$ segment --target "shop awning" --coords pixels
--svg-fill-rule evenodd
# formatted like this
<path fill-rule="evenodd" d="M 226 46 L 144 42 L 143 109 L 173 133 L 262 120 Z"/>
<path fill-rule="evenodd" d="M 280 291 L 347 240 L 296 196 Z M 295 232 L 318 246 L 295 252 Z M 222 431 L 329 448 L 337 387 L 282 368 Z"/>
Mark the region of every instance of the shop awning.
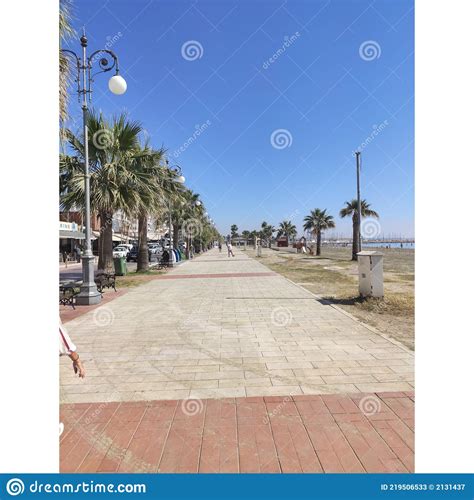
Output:
<path fill-rule="evenodd" d="M 59 232 L 59 238 L 64 239 L 76 239 L 80 240 L 85 239 L 85 234 L 79 231 L 75 231 L 61 230 Z"/>

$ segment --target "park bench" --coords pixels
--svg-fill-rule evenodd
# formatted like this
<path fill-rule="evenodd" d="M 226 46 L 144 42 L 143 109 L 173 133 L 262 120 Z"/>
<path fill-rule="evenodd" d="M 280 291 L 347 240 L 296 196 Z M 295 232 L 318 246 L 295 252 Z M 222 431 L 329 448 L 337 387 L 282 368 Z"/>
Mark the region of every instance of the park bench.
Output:
<path fill-rule="evenodd" d="M 102 296 L 104 288 L 113 288 L 116 293 L 116 277 L 114 273 L 99 272 L 95 278 L 95 282 L 98 290 Z"/>
<path fill-rule="evenodd" d="M 71 305 L 75 310 L 74 302 L 75 296 L 79 294 L 80 290 L 79 286 L 75 283 L 59 283 L 59 304 L 64 306 Z"/>
<path fill-rule="evenodd" d="M 166 267 L 169 267 L 170 265 L 169 253 L 166 250 L 162 255 L 158 262 L 157 269 L 162 269 Z"/>

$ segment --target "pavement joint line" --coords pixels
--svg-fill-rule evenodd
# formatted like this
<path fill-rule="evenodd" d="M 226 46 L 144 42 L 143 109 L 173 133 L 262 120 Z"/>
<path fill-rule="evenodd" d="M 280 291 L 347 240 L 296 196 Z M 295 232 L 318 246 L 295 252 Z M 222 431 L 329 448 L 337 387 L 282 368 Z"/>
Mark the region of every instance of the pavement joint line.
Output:
<path fill-rule="evenodd" d="M 280 274 L 280 276 L 297 287 L 316 298 L 319 301 L 323 302 L 327 305 L 333 308 L 344 315 L 356 322 L 370 331 L 380 336 L 398 347 L 402 348 L 406 352 L 410 354 L 414 357 L 414 352 L 400 342 L 381 332 L 375 328 L 365 323 L 350 313 L 344 310 L 343 309 L 318 295 L 308 290 L 302 286 L 288 278 Z"/>

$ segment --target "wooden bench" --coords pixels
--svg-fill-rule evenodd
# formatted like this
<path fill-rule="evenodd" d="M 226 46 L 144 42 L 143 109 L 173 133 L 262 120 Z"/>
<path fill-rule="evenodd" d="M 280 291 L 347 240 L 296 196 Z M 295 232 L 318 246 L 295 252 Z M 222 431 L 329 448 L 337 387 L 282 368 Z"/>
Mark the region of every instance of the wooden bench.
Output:
<path fill-rule="evenodd" d="M 101 272 L 96 275 L 95 280 L 96 285 L 98 290 L 102 296 L 104 288 L 113 288 L 116 293 L 116 275 L 113 273 L 109 273 Z"/>

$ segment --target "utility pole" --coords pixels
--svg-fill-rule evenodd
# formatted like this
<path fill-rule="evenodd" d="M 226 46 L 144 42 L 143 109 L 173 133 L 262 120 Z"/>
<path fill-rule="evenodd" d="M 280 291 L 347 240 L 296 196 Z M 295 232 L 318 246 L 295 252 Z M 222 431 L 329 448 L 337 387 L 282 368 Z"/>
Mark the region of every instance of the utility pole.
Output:
<path fill-rule="evenodd" d="M 357 198 L 358 222 L 359 226 L 358 241 L 358 252 L 362 251 L 362 239 L 361 235 L 362 229 L 362 209 L 361 205 L 360 186 L 360 172 L 361 164 L 360 160 L 361 152 L 356 152 L 356 158 L 357 180 Z"/>

